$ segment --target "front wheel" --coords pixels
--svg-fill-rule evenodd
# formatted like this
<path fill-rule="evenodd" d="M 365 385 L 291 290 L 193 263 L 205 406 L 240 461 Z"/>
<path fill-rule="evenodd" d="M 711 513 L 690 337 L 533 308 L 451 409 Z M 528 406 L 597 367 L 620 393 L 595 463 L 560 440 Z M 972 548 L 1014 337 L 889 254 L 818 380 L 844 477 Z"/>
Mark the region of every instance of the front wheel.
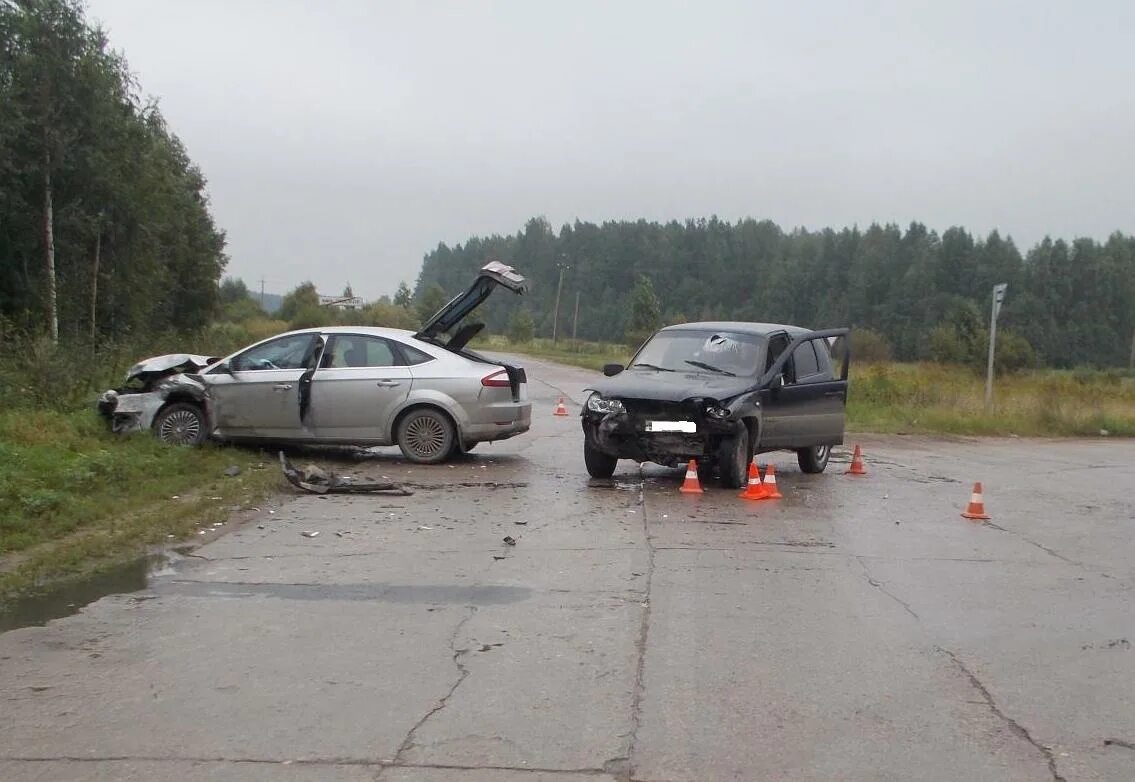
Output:
<path fill-rule="evenodd" d="M 202 444 L 208 435 L 204 411 L 197 405 L 182 402 L 168 405 L 159 412 L 153 423 L 153 430 L 156 437 L 163 442 L 174 445 L 195 446 Z"/>
<path fill-rule="evenodd" d="M 797 449 L 799 468 L 805 473 L 815 474 L 822 473 L 826 467 L 830 458 L 831 446 L 823 445 Z"/>
<path fill-rule="evenodd" d="M 587 470 L 591 477 L 599 479 L 607 479 L 611 477 L 616 469 L 617 458 L 598 450 L 585 441 L 584 446 L 584 459 Z"/>
<path fill-rule="evenodd" d="M 719 447 L 717 463 L 722 487 L 729 489 L 741 488 L 746 484 L 748 475 L 748 468 L 750 457 L 748 428 L 744 427 L 734 436 L 723 439 Z"/>
<path fill-rule="evenodd" d="M 447 415 L 438 410 L 429 408 L 420 408 L 411 411 L 399 423 L 397 434 L 397 443 L 403 454 L 409 461 L 421 464 L 438 464 L 450 456 L 457 437 L 454 425 Z"/>

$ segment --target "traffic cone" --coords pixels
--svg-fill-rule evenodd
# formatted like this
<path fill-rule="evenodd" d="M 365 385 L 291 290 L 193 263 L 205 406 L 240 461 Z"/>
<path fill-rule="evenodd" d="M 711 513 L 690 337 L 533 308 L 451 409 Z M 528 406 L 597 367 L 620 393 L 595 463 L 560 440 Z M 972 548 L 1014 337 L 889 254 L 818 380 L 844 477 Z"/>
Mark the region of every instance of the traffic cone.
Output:
<path fill-rule="evenodd" d="M 749 500 L 759 500 L 769 498 L 769 495 L 761 480 L 760 472 L 754 458 L 749 467 L 748 480 L 746 487 L 738 496 L 741 498 Z"/>
<path fill-rule="evenodd" d="M 853 457 L 850 467 L 845 474 L 858 475 L 866 475 L 867 473 L 862 458 L 862 452 L 860 447 L 857 443 L 854 448 Z"/>
<path fill-rule="evenodd" d="M 564 398 L 560 397 L 558 402 L 554 410 L 554 416 L 567 416 L 568 412 L 564 402 Z"/>
<path fill-rule="evenodd" d="M 987 520 L 991 517 L 985 513 L 983 498 L 983 491 L 981 482 L 975 482 L 970 501 L 966 509 L 961 515 L 967 519 L 978 520 Z"/>
<path fill-rule="evenodd" d="M 691 459 L 688 464 L 684 481 L 679 490 L 682 493 L 688 493 L 697 494 L 704 493 L 698 477 L 696 460 Z"/>
<path fill-rule="evenodd" d="M 770 463 L 767 468 L 762 486 L 766 493 L 767 498 L 772 499 L 779 499 L 783 497 L 777 487 L 775 472 L 775 466 Z"/>

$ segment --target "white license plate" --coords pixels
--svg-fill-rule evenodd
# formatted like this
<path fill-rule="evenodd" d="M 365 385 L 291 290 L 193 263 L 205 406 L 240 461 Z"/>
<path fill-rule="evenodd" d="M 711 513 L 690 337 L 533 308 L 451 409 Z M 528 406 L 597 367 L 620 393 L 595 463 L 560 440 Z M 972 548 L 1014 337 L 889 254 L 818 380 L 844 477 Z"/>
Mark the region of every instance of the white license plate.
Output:
<path fill-rule="evenodd" d="M 697 429 L 696 424 L 690 421 L 646 421 L 646 431 L 651 432 L 671 432 L 696 433 Z"/>

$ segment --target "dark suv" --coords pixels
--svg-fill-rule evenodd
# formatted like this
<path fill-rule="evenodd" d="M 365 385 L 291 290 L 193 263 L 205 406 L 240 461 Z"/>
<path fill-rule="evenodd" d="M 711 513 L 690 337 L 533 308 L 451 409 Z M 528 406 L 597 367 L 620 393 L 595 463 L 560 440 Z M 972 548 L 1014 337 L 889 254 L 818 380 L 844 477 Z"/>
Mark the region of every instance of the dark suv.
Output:
<path fill-rule="evenodd" d="M 582 412 L 585 463 L 591 477 L 606 478 L 613 474 L 618 458 L 654 462 L 671 467 L 695 458 L 704 477 L 716 469 L 725 488 L 739 488 L 746 482 L 748 465 L 755 453 L 777 450 L 795 450 L 803 472 L 821 473 L 827 465 L 831 446 L 843 443 L 849 354 L 846 328 L 814 331 L 795 326 L 740 322 L 702 322 L 671 326 L 658 331 L 642 346 L 626 368 L 616 364 L 603 367 L 607 379 L 596 382 Z M 833 354 L 840 355 L 838 375 Z"/>

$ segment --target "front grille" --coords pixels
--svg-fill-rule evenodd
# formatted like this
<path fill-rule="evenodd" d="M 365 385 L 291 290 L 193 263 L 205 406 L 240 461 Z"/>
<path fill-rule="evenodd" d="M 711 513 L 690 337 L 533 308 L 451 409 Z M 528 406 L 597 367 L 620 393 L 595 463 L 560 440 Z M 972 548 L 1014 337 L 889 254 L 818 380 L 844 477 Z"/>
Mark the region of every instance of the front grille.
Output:
<path fill-rule="evenodd" d="M 697 412 L 693 404 L 682 405 L 682 403 L 662 402 L 656 400 L 628 399 L 623 398 L 623 403 L 629 415 L 637 417 L 646 417 L 683 420 L 688 419 L 692 420 Z"/>

